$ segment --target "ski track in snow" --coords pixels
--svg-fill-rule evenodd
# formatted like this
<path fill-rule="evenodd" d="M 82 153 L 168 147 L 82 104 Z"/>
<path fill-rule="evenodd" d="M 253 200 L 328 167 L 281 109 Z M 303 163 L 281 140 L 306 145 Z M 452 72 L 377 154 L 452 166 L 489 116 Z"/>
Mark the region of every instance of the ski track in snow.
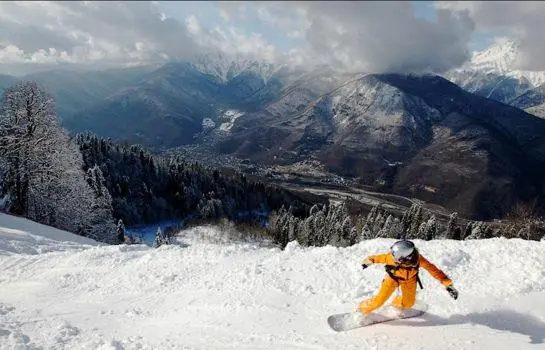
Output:
<path fill-rule="evenodd" d="M 457 301 L 452 300 L 444 289 L 423 270 L 420 274 L 425 288 L 418 291 L 418 298 L 429 305 L 428 314 L 414 319 L 401 320 L 340 333 L 332 331 L 325 322 L 330 314 L 353 311 L 362 299 L 373 296 L 386 272 L 377 265 L 361 271 L 360 263 L 367 255 L 384 252 L 394 241 L 389 239 L 370 240 L 348 248 L 325 247 L 305 248 L 291 242 L 284 251 L 253 243 L 202 240 L 203 231 L 210 236 L 221 235 L 215 228 L 198 228 L 186 231 L 179 240 L 189 246 L 170 245 L 156 249 L 142 245 L 103 246 L 70 234 L 0 213 L 0 349 L 376 349 L 545 349 L 545 242 L 499 239 L 475 241 L 415 241 L 423 254 L 450 275 L 461 294 Z"/>

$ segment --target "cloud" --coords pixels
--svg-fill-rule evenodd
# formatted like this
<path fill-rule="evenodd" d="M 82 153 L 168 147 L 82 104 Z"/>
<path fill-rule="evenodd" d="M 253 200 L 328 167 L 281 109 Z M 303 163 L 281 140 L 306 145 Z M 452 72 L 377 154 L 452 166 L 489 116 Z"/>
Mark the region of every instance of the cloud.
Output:
<path fill-rule="evenodd" d="M 475 1 L 471 2 L 459 1 L 453 1 L 449 2 L 437 2 L 436 7 L 456 11 L 466 10 L 479 29 L 501 29 L 508 30 L 512 38 L 518 43 L 519 53 L 518 62 L 519 68 L 530 70 L 545 70 L 545 44 L 542 33 L 545 32 L 545 3 L 538 1 L 519 1 L 515 2 L 507 1 Z"/>
<path fill-rule="evenodd" d="M 99 69 L 149 63 L 159 63 L 168 60 L 187 59 L 199 54 L 221 51 L 232 55 L 241 54 L 252 58 L 274 62 L 288 62 L 290 56 L 282 54 L 276 47 L 268 42 L 261 33 L 256 33 L 234 25 L 230 14 L 236 13 L 237 18 L 245 19 L 247 7 L 236 4 L 222 3 L 222 7 L 218 9 L 218 17 L 222 22 L 211 28 L 204 27 L 196 15 L 190 15 L 182 21 L 175 19 L 167 13 L 162 12 L 158 3 L 141 1 L 129 2 L 0 2 L 0 73 L 14 74 L 18 75 L 50 68 L 56 65 L 70 66 L 79 69 L 83 67 Z"/>
<path fill-rule="evenodd" d="M 293 2 L 280 3 L 268 2 L 253 2 L 259 18 L 273 27 L 282 30 L 287 34 L 306 39 L 306 55 L 311 61 L 306 64 L 318 62 L 331 64 L 338 68 L 353 71 L 388 72 L 432 72 L 441 73 L 464 63 L 469 57 L 468 44 L 475 26 L 467 11 L 453 11 L 449 9 L 437 9 L 436 22 L 431 22 L 415 16 L 410 2 Z M 230 16 L 236 15 L 236 7 L 232 2 L 222 10 L 229 12 Z M 240 2 L 239 6 L 250 6 Z"/>
<path fill-rule="evenodd" d="M 189 31 L 198 44 L 202 47 L 203 53 L 208 53 L 218 51 L 225 53 L 232 56 L 241 55 L 248 58 L 278 63 L 282 61 L 283 54 L 273 45 L 268 43 L 261 34 L 257 33 L 248 34 L 240 28 L 230 25 L 226 27 L 221 27 L 217 26 L 211 29 L 204 28 L 195 16 L 189 16 L 186 21 L 186 25 Z"/>
<path fill-rule="evenodd" d="M 158 61 L 165 57 L 181 59 L 189 57 L 201 49 L 197 44 L 185 25 L 159 12 L 157 5 L 152 2 L 105 2 L 0 2 L 0 48 L 0 62 L 21 63 L 84 63 L 102 66 L 109 66 L 134 63 L 131 61 Z"/>
<path fill-rule="evenodd" d="M 135 1 L 131 2 L 59 2 L 23 1 L 19 2 L 0 2 L 0 69 L 7 70 L 17 64 L 29 64 L 40 67 L 56 64 L 67 64 L 100 68 L 141 63 L 156 63 L 171 59 L 187 59 L 197 54 L 219 50 L 233 54 L 240 53 L 259 59 L 308 67 L 325 64 L 347 71 L 386 72 L 429 72 L 442 73 L 463 64 L 470 57 L 468 45 L 475 30 L 507 29 L 520 45 L 520 67 L 532 70 L 545 70 L 545 41 L 540 37 L 545 28 L 545 2 L 434 2 L 436 13 L 433 21 L 417 17 L 410 2 L 403 1 L 375 2 L 310 2 L 306 1 L 274 2 L 261 1 L 247 2 L 215 2 L 218 18 L 206 20 L 197 14 L 178 21 L 172 17 L 176 4 L 169 13 L 156 2 Z M 188 15 L 194 10 L 183 7 Z"/>

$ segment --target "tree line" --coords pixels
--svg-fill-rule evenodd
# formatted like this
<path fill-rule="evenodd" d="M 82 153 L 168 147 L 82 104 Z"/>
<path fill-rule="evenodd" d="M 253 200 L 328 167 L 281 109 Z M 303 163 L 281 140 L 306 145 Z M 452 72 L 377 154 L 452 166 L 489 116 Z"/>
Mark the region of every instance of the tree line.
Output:
<path fill-rule="evenodd" d="M 349 246 L 364 240 L 377 238 L 414 239 L 430 240 L 437 239 L 453 239 L 458 240 L 483 239 L 497 237 L 518 238 L 530 240 L 540 240 L 545 238 L 545 221 L 531 217 L 520 217 L 515 220 L 492 222 L 473 221 L 460 219 L 456 212 L 450 214 L 449 220 L 445 223 L 441 223 L 434 214 L 425 209 L 421 204 L 416 203 L 406 210 L 401 217 L 397 217 L 390 213 L 380 204 L 373 207 L 366 216 L 360 215 L 354 217 L 349 214 L 345 202 L 337 203 L 332 202 L 326 205 L 314 205 L 307 216 L 302 218 L 295 215 L 291 209 L 282 208 L 271 215 L 268 232 L 281 247 L 285 247 L 290 241 L 295 241 L 304 246 L 323 246 L 327 245 L 342 246 Z"/>

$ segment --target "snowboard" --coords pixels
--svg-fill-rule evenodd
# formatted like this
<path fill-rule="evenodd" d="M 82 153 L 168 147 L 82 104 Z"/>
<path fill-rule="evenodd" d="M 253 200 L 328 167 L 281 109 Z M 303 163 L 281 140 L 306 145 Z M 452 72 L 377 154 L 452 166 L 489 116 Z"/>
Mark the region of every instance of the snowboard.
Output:
<path fill-rule="evenodd" d="M 327 320 L 329 325 L 334 331 L 341 332 L 372 325 L 401 319 L 405 319 L 419 316 L 423 314 L 427 311 L 427 304 L 420 302 L 413 307 L 413 308 L 401 311 L 393 306 L 388 306 L 380 310 L 375 311 L 368 315 L 365 315 L 358 311 L 354 312 L 336 314 L 329 316 Z"/>

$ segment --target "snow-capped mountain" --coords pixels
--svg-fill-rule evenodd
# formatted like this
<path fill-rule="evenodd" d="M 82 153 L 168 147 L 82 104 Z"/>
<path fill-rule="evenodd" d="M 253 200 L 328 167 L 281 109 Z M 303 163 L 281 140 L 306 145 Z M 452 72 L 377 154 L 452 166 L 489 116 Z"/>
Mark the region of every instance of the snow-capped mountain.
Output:
<path fill-rule="evenodd" d="M 450 74 L 455 76 L 459 74 L 464 75 L 468 75 L 468 73 L 474 73 L 499 75 L 514 78 L 518 80 L 527 82 L 532 89 L 544 83 L 545 83 L 545 71 L 533 71 L 523 70 L 518 68 L 518 63 L 520 59 L 519 55 L 520 53 L 518 44 L 511 40 L 502 39 L 497 41 L 490 47 L 482 51 L 473 52 L 470 61 L 463 66 L 453 70 Z"/>
<path fill-rule="evenodd" d="M 190 62 L 195 69 L 205 74 L 209 74 L 219 79 L 222 83 L 226 83 L 238 76 L 242 74 L 253 74 L 262 78 L 266 84 L 271 78 L 271 77 L 286 66 L 260 61 L 254 60 L 241 54 L 235 54 L 231 55 L 223 52 L 216 52 L 197 56 L 193 59 Z"/>
<path fill-rule="evenodd" d="M 496 41 L 492 46 L 485 50 L 473 53 L 470 61 L 461 67 L 453 70 L 445 74 L 445 77 L 470 92 L 505 103 L 518 107 L 517 99 L 521 96 L 545 84 L 545 71 L 530 71 L 520 69 L 518 63 L 520 60 L 518 44 L 513 41 L 502 39 Z M 534 104 L 525 106 L 528 112 L 535 113 Z M 539 94 L 538 90 L 534 95 Z M 536 101 L 542 99 L 538 97 Z"/>

